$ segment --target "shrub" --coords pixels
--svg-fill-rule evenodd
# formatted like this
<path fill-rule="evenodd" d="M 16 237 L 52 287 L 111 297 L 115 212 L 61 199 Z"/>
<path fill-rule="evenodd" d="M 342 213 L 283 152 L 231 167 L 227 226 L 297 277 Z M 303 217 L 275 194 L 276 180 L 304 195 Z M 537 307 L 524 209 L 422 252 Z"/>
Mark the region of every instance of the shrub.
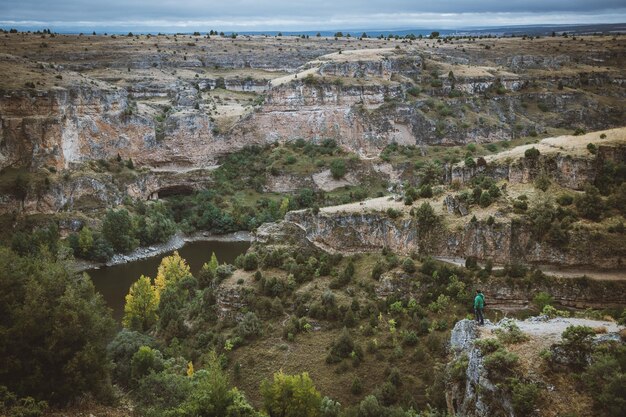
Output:
<path fill-rule="evenodd" d="M 579 368 L 585 367 L 593 350 L 593 340 L 595 333 L 592 328 L 585 326 L 568 326 L 562 335 L 562 341 L 553 347 L 558 352 L 563 354 L 563 360 L 560 362 Z"/>
<path fill-rule="evenodd" d="M 141 346 L 132 357 L 131 362 L 131 377 L 133 380 L 138 381 L 151 372 L 160 372 L 164 367 L 164 363 L 162 355 L 159 350 L 153 349 L 148 346 Z"/>
<path fill-rule="evenodd" d="M 247 271 L 250 271 L 255 270 L 258 268 L 259 262 L 257 254 L 253 252 L 254 253 L 249 253 L 245 255 L 243 262 L 243 269 Z"/>
<path fill-rule="evenodd" d="M 585 129 L 581 128 L 576 128 L 574 132 L 574 136 L 584 135 L 586 133 Z"/>
<path fill-rule="evenodd" d="M 524 154 L 525 158 L 531 159 L 535 159 L 539 157 L 540 153 L 540 151 L 534 147 L 528 149 L 526 149 Z"/>
<path fill-rule="evenodd" d="M 480 339 L 475 341 L 475 346 L 479 348 L 484 355 L 492 353 L 503 347 L 499 339 L 493 338 L 488 338 L 484 339 Z"/>
<path fill-rule="evenodd" d="M 540 292 L 535 295 L 533 299 L 533 303 L 535 306 L 539 311 L 543 311 L 545 307 L 545 306 L 553 304 L 554 300 L 552 296 L 549 294 L 545 292 Z"/>
<path fill-rule="evenodd" d="M 549 187 L 551 183 L 550 179 L 548 175 L 544 173 L 540 174 L 542 175 L 537 176 L 534 182 L 535 187 L 545 192 Z"/>
<path fill-rule="evenodd" d="M 484 365 L 494 377 L 498 378 L 502 376 L 511 374 L 518 363 L 519 359 L 517 355 L 502 348 L 501 348 L 488 355 L 484 359 Z"/>
<path fill-rule="evenodd" d="M 448 370 L 448 374 L 449 378 L 453 381 L 460 382 L 464 382 L 466 379 L 466 374 L 469 363 L 469 359 L 466 353 L 461 355 L 449 365 Z"/>
<path fill-rule="evenodd" d="M 416 267 L 414 261 L 410 258 L 406 258 L 403 263 L 402 266 L 403 270 L 407 273 L 411 274 L 415 272 L 416 272 Z"/>
<path fill-rule="evenodd" d="M 351 386 L 351 393 L 354 395 L 358 395 L 362 393 L 363 389 L 363 384 L 361 379 L 357 376 L 355 376 L 352 381 Z"/>
<path fill-rule="evenodd" d="M 259 319 L 254 312 L 247 312 L 244 316 L 242 320 L 238 323 L 236 331 L 238 335 L 243 339 L 252 339 L 262 335 L 263 331 L 262 323 Z"/>
<path fill-rule="evenodd" d="M 570 194 L 563 193 L 558 196 L 556 200 L 559 205 L 564 206 L 568 206 L 572 204 L 574 200 L 574 197 Z"/>
<path fill-rule="evenodd" d="M 587 150 L 592 154 L 596 154 L 597 152 L 597 148 L 595 144 L 591 143 L 590 142 L 587 146 Z"/>
<path fill-rule="evenodd" d="M 469 168 L 474 168 L 476 167 L 476 163 L 475 161 L 472 157 L 468 156 L 469 157 L 465 158 L 465 166 Z"/>
<path fill-rule="evenodd" d="M 623 359 L 626 352 L 626 348 L 622 347 L 613 352 L 599 352 L 594 355 L 591 364 L 583 374 L 581 379 L 590 391 L 596 407 L 600 410 L 604 410 L 606 414 L 611 417 L 623 416 L 623 412 L 626 408 L 626 366 Z"/>
<path fill-rule="evenodd" d="M 328 397 L 324 397 L 322 400 L 320 410 L 320 417 L 339 417 L 341 412 L 341 404 L 338 402 L 333 400 Z"/>
<path fill-rule="evenodd" d="M 485 208 L 492 204 L 493 200 L 489 192 L 484 190 L 481 194 L 479 202 L 481 207 Z"/>
<path fill-rule="evenodd" d="M 539 387 L 533 383 L 526 383 L 516 380 L 514 380 L 511 385 L 511 396 L 513 408 L 516 414 L 516 415 L 525 416 L 533 414 L 539 395 Z"/>
<path fill-rule="evenodd" d="M 355 345 L 350 334 L 345 326 L 339 338 L 339 339 L 334 342 L 331 348 L 330 354 L 336 356 L 340 358 L 348 358 L 355 348 Z"/>
<path fill-rule="evenodd" d="M 574 201 L 578 212 L 585 218 L 596 221 L 599 220 L 604 208 L 604 203 L 597 188 L 588 184 L 584 189 L 585 193 L 581 195 L 577 195 Z"/>
<path fill-rule="evenodd" d="M 338 180 L 344 177 L 344 176 L 346 172 L 346 165 L 344 160 L 340 159 L 336 159 L 331 162 L 330 167 L 331 174 L 334 179 Z"/>
<path fill-rule="evenodd" d="M 494 330 L 497 337 L 501 342 L 507 344 L 511 344 L 520 343 L 528 340 L 530 338 L 525 334 L 523 333 L 517 324 L 514 321 L 511 320 L 507 321 L 503 321 L 501 324 L 501 328 Z"/>

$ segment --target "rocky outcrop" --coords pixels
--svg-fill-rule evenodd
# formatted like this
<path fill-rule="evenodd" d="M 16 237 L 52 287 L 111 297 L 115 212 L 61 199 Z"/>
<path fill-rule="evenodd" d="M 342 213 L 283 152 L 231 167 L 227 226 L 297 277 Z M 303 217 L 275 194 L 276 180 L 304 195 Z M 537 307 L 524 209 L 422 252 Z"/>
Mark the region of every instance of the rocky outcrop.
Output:
<path fill-rule="evenodd" d="M 460 417 L 486 417 L 496 415 L 508 416 L 513 417 L 514 415 L 510 399 L 508 395 L 489 379 L 487 371 L 484 366 L 482 352 L 473 344 L 478 338 L 478 331 L 476 323 L 467 318 L 456 323 L 451 333 L 450 342 L 450 350 L 454 361 L 462 361 L 467 364 L 464 380 L 454 383 L 448 383 L 446 390 L 446 399 L 449 411 L 453 415 Z"/>
<path fill-rule="evenodd" d="M 593 183 L 607 161 L 622 163 L 626 160 L 626 145 L 614 145 L 608 146 L 600 145 L 595 156 L 591 155 L 574 155 L 558 152 L 540 155 L 536 158 L 527 158 L 523 157 L 496 160 L 488 163 L 479 164 L 475 167 L 468 167 L 463 164 L 459 164 L 449 167 L 446 173 L 447 182 L 458 181 L 465 184 L 478 175 L 484 175 L 497 180 L 505 180 L 512 184 L 521 183 L 532 183 L 539 175 L 548 175 L 550 180 L 565 188 L 577 190 L 582 190 L 586 184 Z"/>
<path fill-rule="evenodd" d="M 552 378 L 545 374 L 535 362 L 544 360 L 540 357 L 542 349 L 551 350 L 553 354 L 553 361 L 568 360 L 559 347 L 563 332 L 570 326 L 584 326 L 603 329 L 605 334 L 594 336 L 594 343 L 610 340 L 617 343 L 622 343 L 619 333 L 624 328 L 614 322 L 576 318 L 549 318 L 544 316 L 530 318 L 523 321 L 509 319 L 505 319 L 494 325 L 487 321 L 485 327 L 480 327 L 472 320 L 464 319 L 455 324 L 450 337 L 450 360 L 447 366 L 448 376 L 445 395 L 449 414 L 459 417 L 485 417 L 492 416 L 523 417 L 527 415 L 515 410 L 511 396 L 511 390 L 506 388 L 507 382 L 500 380 L 496 381 L 485 366 L 485 355 L 477 341 L 490 337 L 497 330 L 504 330 L 513 326 L 527 336 L 529 343 L 514 347 L 517 352 L 523 352 L 524 361 L 520 360 L 519 368 L 532 368 L 522 370 L 525 380 L 533 381 L 542 391 L 542 407 L 535 411 L 536 415 L 552 415 L 552 404 L 563 402 L 562 389 L 572 381 L 566 382 L 564 377 Z"/>
<path fill-rule="evenodd" d="M 620 268 L 626 256 L 626 248 L 619 241 L 619 237 L 608 236 L 598 239 L 593 233 L 583 230 L 572 231 L 570 237 L 571 245 L 559 247 L 534 239 L 529 227 L 525 223 L 502 217 L 491 224 L 485 221 L 466 222 L 463 226 L 452 229 L 443 229 L 435 234 L 426 242 L 419 237 L 420 226 L 414 218 L 401 217 L 393 220 L 384 212 L 377 211 L 359 212 L 323 211 L 316 215 L 308 210 L 288 212 L 282 227 L 291 228 L 296 225 L 308 240 L 328 249 L 340 252 L 349 253 L 368 251 L 378 251 L 386 247 L 397 253 L 406 254 L 413 253 L 428 253 L 434 256 L 457 258 L 475 257 L 480 260 L 490 259 L 497 263 L 516 263 L 520 262 L 568 266 L 581 265 L 597 266 L 601 268 Z M 275 230 L 280 230 L 281 225 L 274 225 Z"/>

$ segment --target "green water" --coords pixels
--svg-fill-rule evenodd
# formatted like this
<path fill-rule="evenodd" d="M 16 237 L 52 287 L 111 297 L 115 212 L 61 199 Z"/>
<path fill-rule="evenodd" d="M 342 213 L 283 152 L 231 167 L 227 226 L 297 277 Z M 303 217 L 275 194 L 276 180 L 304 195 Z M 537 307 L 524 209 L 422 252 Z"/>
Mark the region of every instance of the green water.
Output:
<path fill-rule="evenodd" d="M 125 297 L 130 287 L 142 274 L 154 278 L 162 258 L 173 253 L 169 252 L 161 255 L 128 263 L 86 271 L 92 279 L 96 289 L 103 297 L 107 304 L 113 311 L 113 316 L 116 320 L 121 321 L 124 305 Z M 202 265 L 210 259 L 211 253 L 215 252 L 220 263 L 232 263 L 238 255 L 244 253 L 249 247 L 251 243 L 244 241 L 227 242 L 221 241 L 199 241 L 188 243 L 177 251 L 187 261 L 193 274 L 197 273 Z"/>

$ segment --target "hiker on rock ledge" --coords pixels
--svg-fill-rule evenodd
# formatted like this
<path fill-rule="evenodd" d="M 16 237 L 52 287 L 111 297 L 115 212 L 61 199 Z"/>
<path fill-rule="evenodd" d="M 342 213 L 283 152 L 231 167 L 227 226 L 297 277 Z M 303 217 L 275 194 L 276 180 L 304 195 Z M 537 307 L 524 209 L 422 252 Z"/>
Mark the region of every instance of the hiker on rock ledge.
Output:
<path fill-rule="evenodd" d="M 481 290 L 477 290 L 476 295 L 474 301 L 474 309 L 476 320 L 477 321 L 479 325 L 484 325 L 484 318 L 483 314 L 484 304 L 484 296 Z"/>

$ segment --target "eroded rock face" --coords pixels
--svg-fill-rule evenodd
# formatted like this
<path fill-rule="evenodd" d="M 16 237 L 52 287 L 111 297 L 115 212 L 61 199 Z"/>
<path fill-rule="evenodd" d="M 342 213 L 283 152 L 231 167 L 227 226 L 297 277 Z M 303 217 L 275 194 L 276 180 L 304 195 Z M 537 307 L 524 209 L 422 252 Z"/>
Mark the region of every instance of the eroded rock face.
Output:
<path fill-rule="evenodd" d="M 576 244 L 559 248 L 535 240 L 528 225 L 504 218 L 490 225 L 485 221 L 467 222 L 462 227 L 437 233 L 428 243 L 428 248 L 421 247 L 418 235 L 419 224 L 412 218 L 391 219 L 386 213 L 374 211 L 357 213 L 339 211 L 330 213 L 322 212 L 316 215 L 308 211 L 296 211 L 287 213 L 285 224 L 295 223 L 305 232 L 308 239 L 322 246 L 336 251 L 350 253 L 366 251 L 378 251 L 385 247 L 397 253 L 405 254 L 426 252 L 434 256 L 457 258 L 475 257 L 480 260 L 490 259 L 497 263 L 512 263 L 523 262 L 569 266 L 578 265 L 590 265 L 605 268 L 615 268 L 620 266 L 625 255 L 623 246 L 607 241 L 598 241 L 589 233 L 582 231 L 573 231 L 570 240 Z"/>
<path fill-rule="evenodd" d="M 456 181 L 466 183 L 476 176 L 481 174 L 497 180 L 505 180 L 512 184 L 521 183 L 531 183 L 541 175 L 549 175 L 550 180 L 565 188 L 577 190 L 582 190 L 586 184 L 593 184 L 596 178 L 601 172 L 601 168 L 607 160 L 617 162 L 623 162 L 626 158 L 626 146 L 619 145 L 607 146 L 598 146 L 597 154 L 593 159 L 588 156 L 575 156 L 559 153 L 543 155 L 532 159 L 522 157 L 506 161 L 500 161 L 493 163 L 480 165 L 471 168 L 461 164 L 450 167 L 446 174 L 448 182 Z"/>
<path fill-rule="evenodd" d="M 456 323 L 451 333 L 450 344 L 450 349 L 452 356 L 452 361 L 459 360 L 467 360 L 467 367 L 464 380 L 449 382 L 446 388 L 446 399 L 448 406 L 448 411 L 453 415 L 461 417 L 486 417 L 496 415 L 514 416 L 512 406 L 507 394 L 497 387 L 489 378 L 487 371 L 484 366 L 482 352 L 474 343 L 478 338 L 477 324 L 471 320 L 465 319 Z"/>

